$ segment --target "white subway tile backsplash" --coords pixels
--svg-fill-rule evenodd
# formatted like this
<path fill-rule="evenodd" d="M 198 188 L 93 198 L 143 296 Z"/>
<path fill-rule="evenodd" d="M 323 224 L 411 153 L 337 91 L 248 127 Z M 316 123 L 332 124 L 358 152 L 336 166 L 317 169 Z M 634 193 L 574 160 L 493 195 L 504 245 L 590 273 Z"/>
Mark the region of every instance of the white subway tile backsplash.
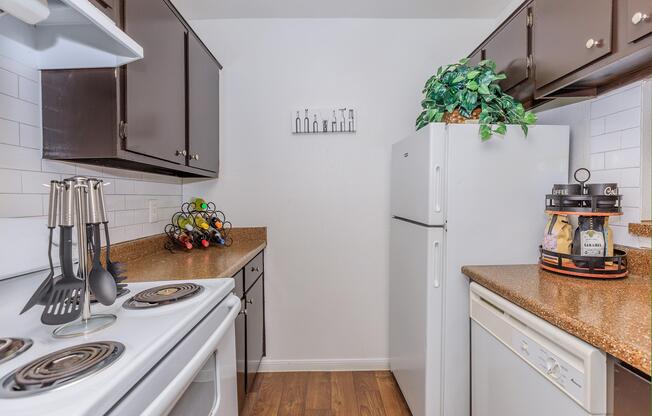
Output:
<path fill-rule="evenodd" d="M 36 149 L 27 148 L 9 145 L 0 144 L 0 168 L 21 169 L 19 170 L 41 171 L 41 152 Z"/>
<path fill-rule="evenodd" d="M 608 151 L 620 149 L 620 132 L 617 132 L 591 137 L 590 148 L 591 153 L 595 153 Z"/>
<path fill-rule="evenodd" d="M 605 169 L 616 169 L 623 168 L 640 167 L 640 148 L 638 147 L 636 148 L 632 148 L 619 150 L 605 153 Z"/>
<path fill-rule="evenodd" d="M 641 176 L 640 168 L 630 168 L 628 169 L 622 169 L 620 179 L 618 182 L 620 187 L 640 187 L 640 174 Z"/>
<path fill-rule="evenodd" d="M 18 95 L 20 99 L 37 104 L 40 102 L 40 97 L 39 84 L 32 80 L 20 76 L 19 81 L 19 93 Z"/>
<path fill-rule="evenodd" d="M 41 155 L 42 141 L 42 130 L 40 126 L 40 72 L 0 55 L 0 217 L 20 217 L 25 216 L 42 217 L 47 210 L 49 189 L 42 185 L 52 180 L 78 175 L 102 178 L 106 185 L 104 189 L 108 221 L 111 229 L 112 243 L 161 233 L 172 212 L 180 208 L 182 196 L 182 179 L 163 175 L 144 173 L 113 168 L 42 159 Z M 156 200 L 160 220 L 149 224 L 148 200 Z"/>
<path fill-rule="evenodd" d="M 19 130 L 19 123 L 17 122 L 4 119 L 0 118 L 0 143 L 3 143 L 15 145 L 20 145 Z"/>
<path fill-rule="evenodd" d="M 0 169 L 0 193 L 22 193 L 21 176 L 21 172 L 14 170 L 8 170 Z"/>
<path fill-rule="evenodd" d="M 604 153 L 595 153 L 597 154 L 592 154 L 590 157 L 590 167 L 591 171 L 601 170 L 604 169 Z"/>
<path fill-rule="evenodd" d="M 113 214 L 115 214 L 115 219 L 114 226 L 120 226 L 133 225 L 135 222 L 135 211 L 131 210 L 126 210 L 124 211 L 117 211 Z"/>
<path fill-rule="evenodd" d="M 640 106 L 641 100 L 641 88 L 636 86 L 622 90 L 618 93 L 598 98 L 591 103 L 591 118 L 593 119 L 606 116 L 614 113 Z"/>
<path fill-rule="evenodd" d="M 38 194 L 0 194 L 0 217 L 21 217 L 42 216 L 44 211 L 43 212 L 42 196 Z"/>
<path fill-rule="evenodd" d="M 631 109 L 622 111 L 605 117 L 605 132 L 610 132 L 632 128 L 640 126 L 640 115 L 641 117 L 640 103 L 639 106 Z"/>
<path fill-rule="evenodd" d="M 20 136 L 20 146 L 27 147 L 37 149 L 41 149 L 42 145 L 42 132 L 41 128 L 25 124 L 20 124 L 19 132 Z"/>
<path fill-rule="evenodd" d="M 17 97 L 19 90 L 19 79 L 18 75 L 0 68 L 0 93 Z"/>
<path fill-rule="evenodd" d="M 76 166 L 72 163 L 46 159 L 41 160 L 41 170 L 46 172 L 58 173 L 66 175 L 76 175 Z"/>
<path fill-rule="evenodd" d="M 635 208 L 640 207 L 641 199 L 640 188 L 630 188 L 620 187 L 619 192 L 622 196 L 622 204 L 624 207 Z"/>
<path fill-rule="evenodd" d="M 600 118 L 598 119 L 590 120 L 590 126 L 589 124 L 590 134 L 592 136 L 599 135 L 604 133 L 605 129 L 605 122 L 604 118 Z"/>
<path fill-rule="evenodd" d="M 61 176 L 56 174 L 39 172 L 22 172 L 22 192 L 26 194 L 49 194 L 49 188 L 43 185 L 48 184 L 52 180 L 60 180 Z"/>
<path fill-rule="evenodd" d="M 111 211 L 124 210 L 125 208 L 125 195 L 105 195 L 105 207 L 107 211 Z"/>
<path fill-rule="evenodd" d="M 40 126 L 40 110 L 39 106 L 33 103 L 27 102 L 11 96 L 0 94 L 0 118 L 2 118 L 36 126 Z"/>
<path fill-rule="evenodd" d="M 640 147 L 641 143 L 641 131 L 640 127 L 635 127 L 637 128 L 628 129 L 621 132 L 621 148 Z"/>

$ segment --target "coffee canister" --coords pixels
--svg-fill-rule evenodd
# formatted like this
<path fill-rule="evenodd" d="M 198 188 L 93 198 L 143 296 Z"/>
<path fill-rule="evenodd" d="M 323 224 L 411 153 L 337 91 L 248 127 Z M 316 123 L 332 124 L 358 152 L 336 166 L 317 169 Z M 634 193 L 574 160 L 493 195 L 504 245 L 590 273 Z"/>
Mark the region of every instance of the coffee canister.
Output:
<path fill-rule="evenodd" d="M 593 184 L 585 184 L 589 195 L 604 196 L 615 196 L 619 195 L 618 187 L 617 183 L 597 183 Z M 597 203 L 598 207 L 612 207 L 616 205 L 616 200 L 598 200 Z"/>
<path fill-rule="evenodd" d="M 552 191 L 552 195 L 560 198 L 561 205 L 566 206 L 580 206 L 580 201 L 574 201 L 563 197 L 563 196 L 580 195 L 582 194 L 582 188 L 580 184 L 554 184 Z"/>

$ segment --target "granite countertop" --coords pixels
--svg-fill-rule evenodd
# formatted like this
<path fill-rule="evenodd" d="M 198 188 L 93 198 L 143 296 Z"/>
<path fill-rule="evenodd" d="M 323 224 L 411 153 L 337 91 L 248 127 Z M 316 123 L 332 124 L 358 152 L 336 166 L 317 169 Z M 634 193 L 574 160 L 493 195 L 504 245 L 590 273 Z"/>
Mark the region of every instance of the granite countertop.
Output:
<path fill-rule="evenodd" d="M 640 370 L 649 375 L 651 374 L 651 338 L 650 277 L 643 275 L 632 275 L 623 279 L 607 280 L 571 278 L 540 270 L 538 265 L 510 265 L 506 266 L 464 266 L 461 271 L 472 280 L 519 306 L 573 335 Z"/>
<path fill-rule="evenodd" d="M 243 267 L 266 247 L 266 233 L 264 228 L 233 229 L 233 244 L 229 247 L 221 247 L 213 246 L 203 249 L 195 249 L 188 251 L 175 250 L 171 252 L 163 247 L 166 237 L 159 236 L 117 245 L 111 249 L 112 260 L 124 262 L 126 266 L 127 283 L 132 282 L 201 279 L 231 277 Z"/>

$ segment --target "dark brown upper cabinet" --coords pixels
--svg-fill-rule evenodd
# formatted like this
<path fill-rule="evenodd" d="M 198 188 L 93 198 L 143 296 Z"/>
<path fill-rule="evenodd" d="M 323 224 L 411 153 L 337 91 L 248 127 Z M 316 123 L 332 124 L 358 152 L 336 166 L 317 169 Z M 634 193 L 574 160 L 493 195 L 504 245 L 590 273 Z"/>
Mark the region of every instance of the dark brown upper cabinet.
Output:
<path fill-rule="evenodd" d="M 627 17 L 630 21 L 627 25 L 627 42 L 634 42 L 646 35 L 652 33 L 652 1 L 648 0 L 627 0 Z"/>
<path fill-rule="evenodd" d="M 613 0 L 536 0 L 534 4 L 533 19 L 533 39 L 534 61 L 536 68 L 535 82 L 536 88 L 540 88 L 582 67 L 611 52 L 612 8 Z"/>
<path fill-rule="evenodd" d="M 549 107 L 593 97 L 601 93 L 652 74 L 652 0 L 526 0 L 468 56 L 473 59 L 484 53 L 484 58 L 496 61 L 498 71 L 505 72 L 508 78 L 501 83 L 502 88 L 529 108 L 544 104 Z"/>
<path fill-rule="evenodd" d="M 529 78 L 530 58 L 528 29 L 531 10 L 526 8 L 521 10 L 508 21 L 505 24 L 503 28 L 487 41 L 483 49 L 485 59 L 492 59 L 496 64 L 496 72 L 504 72 L 507 77 L 500 84 L 503 90 L 507 91 Z"/>
<path fill-rule="evenodd" d="M 216 64 L 214 58 L 207 51 L 196 36 L 191 33 L 187 37 L 188 69 L 188 162 L 189 166 L 207 170 L 217 172 L 219 167 L 219 68 Z"/>
<path fill-rule="evenodd" d="M 125 31 L 142 45 L 146 55 L 144 59 L 126 65 L 126 116 L 127 130 L 124 140 L 126 150 L 181 164 L 186 163 L 185 104 L 185 45 L 186 29 L 167 5 L 160 0 L 129 0 L 124 3 Z"/>
<path fill-rule="evenodd" d="M 104 68 L 92 69 L 42 71 L 43 131 L 43 154 L 45 158 L 71 161 L 189 177 L 217 177 L 219 164 L 219 72 L 222 67 L 168 0 L 92 0 L 97 8 L 107 4 L 112 11 L 120 10 L 118 24 L 144 48 L 145 55 L 143 59 L 117 69 Z"/>

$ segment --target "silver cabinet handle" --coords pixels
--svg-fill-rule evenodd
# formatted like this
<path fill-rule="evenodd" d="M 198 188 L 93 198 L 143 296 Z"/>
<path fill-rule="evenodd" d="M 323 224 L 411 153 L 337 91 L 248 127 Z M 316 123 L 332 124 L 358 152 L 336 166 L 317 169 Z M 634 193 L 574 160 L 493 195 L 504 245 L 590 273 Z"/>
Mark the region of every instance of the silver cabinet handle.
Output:
<path fill-rule="evenodd" d="M 603 43 L 602 39 L 594 40 L 596 39 L 591 38 L 587 40 L 585 45 L 587 49 L 590 49 L 596 47 L 601 47 Z"/>
<path fill-rule="evenodd" d="M 239 315 L 244 315 L 246 316 L 247 315 L 247 311 L 245 308 L 243 311 L 242 309 L 239 313 Z"/>
<path fill-rule="evenodd" d="M 252 267 L 251 270 L 251 272 L 258 272 L 260 271 L 259 267 Z"/>
<path fill-rule="evenodd" d="M 246 303 L 251 305 L 252 303 L 253 305 L 254 301 L 253 299 L 248 299 L 246 302 Z"/>
<path fill-rule="evenodd" d="M 199 160 L 199 154 L 195 154 L 191 156 L 191 159 L 198 160 Z"/>
<path fill-rule="evenodd" d="M 642 22 L 649 20 L 650 15 L 641 12 L 637 12 L 632 16 L 631 21 L 634 25 L 637 25 Z"/>
<path fill-rule="evenodd" d="M 187 154 L 186 150 L 176 150 L 175 153 L 176 156 L 186 156 Z"/>

